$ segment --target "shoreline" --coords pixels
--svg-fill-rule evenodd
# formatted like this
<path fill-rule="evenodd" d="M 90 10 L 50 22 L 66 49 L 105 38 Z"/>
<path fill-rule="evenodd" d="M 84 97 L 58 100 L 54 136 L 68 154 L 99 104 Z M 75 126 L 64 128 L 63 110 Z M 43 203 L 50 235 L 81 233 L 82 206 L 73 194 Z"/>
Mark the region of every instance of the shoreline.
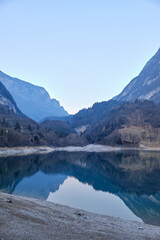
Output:
<path fill-rule="evenodd" d="M 46 154 L 52 152 L 63 152 L 61 151 L 68 152 L 96 152 L 94 153 L 109 152 L 128 151 L 137 151 L 160 152 L 160 148 L 156 147 L 148 147 L 144 146 L 138 147 L 114 147 L 103 145 L 94 144 L 90 144 L 82 147 L 81 146 L 77 146 L 57 147 L 40 146 L 32 147 L 27 147 L 29 146 L 23 147 L 7 147 L 0 148 L 0 157 L 7 156 L 19 156 L 37 154 Z"/>
<path fill-rule="evenodd" d="M 28 147 L 16 147 L 4 148 L 0 148 L 0 157 L 7 156 L 21 156 L 25 155 L 40 154 L 45 154 L 49 153 L 53 151 L 53 148 L 45 146 L 35 147 L 30 147 L 26 146 Z"/>
<path fill-rule="evenodd" d="M 92 144 L 87 145 L 82 147 L 78 146 L 56 147 L 52 149 L 54 150 L 52 151 L 58 151 L 75 152 L 106 152 L 110 152 L 127 151 L 154 151 L 158 152 L 160 151 L 160 147 L 149 147 L 145 146 L 135 147 L 122 147 L 124 146 L 115 147 L 104 145 Z"/>
<path fill-rule="evenodd" d="M 33 240 L 37 239 L 41 240 L 60 239 L 70 240 L 83 239 L 94 239 L 109 240 L 113 239 L 118 240 L 132 240 L 151 239 L 160 240 L 160 227 L 149 225 L 135 221 L 123 220 L 119 218 L 87 212 L 87 211 L 76 209 L 66 206 L 45 201 L 1 193 L 0 194 L 0 239 L 8 240 L 19 239 L 24 240 L 28 239 Z"/>

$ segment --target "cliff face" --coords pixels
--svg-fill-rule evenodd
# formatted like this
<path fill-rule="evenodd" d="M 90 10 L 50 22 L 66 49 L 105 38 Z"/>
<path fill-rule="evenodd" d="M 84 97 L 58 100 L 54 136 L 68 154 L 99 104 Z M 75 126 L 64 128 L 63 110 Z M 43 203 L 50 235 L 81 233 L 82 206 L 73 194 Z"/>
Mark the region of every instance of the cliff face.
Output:
<path fill-rule="evenodd" d="M 122 101 L 133 101 L 136 99 L 145 99 L 153 101 L 159 104 L 160 102 L 160 48 L 158 51 L 150 60 L 145 66 L 139 75 L 130 82 L 119 95 L 114 98 L 115 100 Z"/>
<path fill-rule="evenodd" d="M 15 78 L 13 78 L 7 75 L 0 71 L 0 80 L 12 95 L 21 111 L 28 116 L 33 119 L 37 121 L 39 121 L 44 118 L 51 116 L 56 116 L 60 117 L 63 116 L 67 116 L 68 114 L 56 99 L 51 99 L 47 91 L 43 88 Z"/>
<path fill-rule="evenodd" d="M 14 100 L 11 95 L 1 82 L 0 83 L 0 105 L 5 107 L 17 114 L 20 114 L 21 113 L 16 104 Z"/>

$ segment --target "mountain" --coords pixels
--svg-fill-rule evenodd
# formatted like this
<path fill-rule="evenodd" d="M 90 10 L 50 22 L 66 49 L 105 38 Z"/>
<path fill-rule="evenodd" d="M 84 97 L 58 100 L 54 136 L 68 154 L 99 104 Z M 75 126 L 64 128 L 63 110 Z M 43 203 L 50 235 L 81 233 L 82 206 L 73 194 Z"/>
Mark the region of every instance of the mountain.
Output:
<path fill-rule="evenodd" d="M 16 104 L 16 103 L 11 95 L 4 85 L 0 81 L 0 147 L 5 147 L 28 146 L 35 146 L 46 145 L 53 146 L 76 145 L 82 145 L 86 143 L 84 139 L 76 134 L 70 125 L 66 122 L 58 121 L 58 120 L 51 122 L 47 120 L 40 124 L 33 120 L 28 117 L 20 111 Z"/>
<path fill-rule="evenodd" d="M 145 66 L 139 75 L 130 82 L 119 95 L 114 98 L 115 100 L 122 101 L 133 101 L 137 99 L 145 99 L 153 101 L 158 104 L 160 104 L 160 48 L 157 52 L 150 60 Z"/>
<path fill-rule="evenodd" d="M 54 110 L 53 103 L 45 89 L 33 85 L 17 79 L 13 79 L 0 71 L 0 81 L 4 82 L 11 90 L 21 105 L 24 109 L 24 113 L 29 112 L 37 120 L 46 119 L 39 124 L 22 114 L 11 95 L 1 82 L 0 95 L 0 146 L 30 146 L 39 145 L 62 146 L 81 146 L 94 143 L 115 146 L 139 147 L 137 146 L 159 147 L 160 143 L 160 99 L 159 95 L 160 91 L 160 49 L 156 54 L 146 65 L 138 77 L 133 80 L 118 97 L 106 102 L 96 103 L 90 108 L 81 110 L 76 114 L 68 117 L 65 111 L 66 116 L 54 116 L 48 111 Z M 134 100 L 138 98 L 140 100 Z M 58 110 L 60 107 L 56 107 Z"/>
<path fill-rule="evenodd" d="M 51 131 L 45 129 L 39 125 L 39 124 L 22 113 L 17 106 L 13 98 L 9 92 L 1 82 L 0 83 L 0 147 L 26 146 L 45 145 L 53 145 L 57 143 L 58 142 L 58 138 L 55 133 L 51 130 Z"/>
<path fill-rule="evenodd" d="M 15 100 L 16 103 L 20 110 L 29 117 L 35 120 L 35 121 L 39 121 L 47 117 L 54 116 L 60 117 L 65 116 L 69 115 L 68 114 L 56 99 L 51 99 L 47 91 L 43 88 L 18 79 L 17 78 L 13 78 L 7 75 L 0 71 L 0 80 L 3 84 L 8 90 L 11 94 Z"/>

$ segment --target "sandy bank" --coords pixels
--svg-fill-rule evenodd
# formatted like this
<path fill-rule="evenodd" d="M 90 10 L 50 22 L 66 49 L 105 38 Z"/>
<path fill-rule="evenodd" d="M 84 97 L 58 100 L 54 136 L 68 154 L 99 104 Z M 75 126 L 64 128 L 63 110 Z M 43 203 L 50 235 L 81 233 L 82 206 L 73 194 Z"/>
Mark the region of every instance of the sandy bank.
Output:
<path fill-rule="evenodd" d="M 24 240 L 28 239 L 33 240 L 37 239 L 40 240 L 48 240 L 55 239 L 59 240 L 64 239 L 74 240 L 79 239 L 89 239 L 126 240 L 132 240 L 152 239 L 160 240 L 160 228 L 158 227 L 147 225 L 137 222 L 125 221 L 118 218 L 95 214 L 61 205 L 51 203 L 43 201 L 24 198 L 0 193 L 0 239 L 9 240 L 19 239 Z"/>

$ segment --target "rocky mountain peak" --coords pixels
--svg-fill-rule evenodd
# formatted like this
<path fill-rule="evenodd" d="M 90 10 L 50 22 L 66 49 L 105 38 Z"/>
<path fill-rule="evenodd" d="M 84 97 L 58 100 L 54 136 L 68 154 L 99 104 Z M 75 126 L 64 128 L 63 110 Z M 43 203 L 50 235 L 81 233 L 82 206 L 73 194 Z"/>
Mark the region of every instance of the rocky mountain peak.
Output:
<path fill-rule="evenodd" d="M 149 60 L 138 76 L 131 81 L 118 96 L 117 95 L 114 99 L 121 101 L 133 101 L 137 99 L 145 99 L 153 101 L 157 103 L 158 105 L 160 102 L 160 48 L 155 55 Z"/>

